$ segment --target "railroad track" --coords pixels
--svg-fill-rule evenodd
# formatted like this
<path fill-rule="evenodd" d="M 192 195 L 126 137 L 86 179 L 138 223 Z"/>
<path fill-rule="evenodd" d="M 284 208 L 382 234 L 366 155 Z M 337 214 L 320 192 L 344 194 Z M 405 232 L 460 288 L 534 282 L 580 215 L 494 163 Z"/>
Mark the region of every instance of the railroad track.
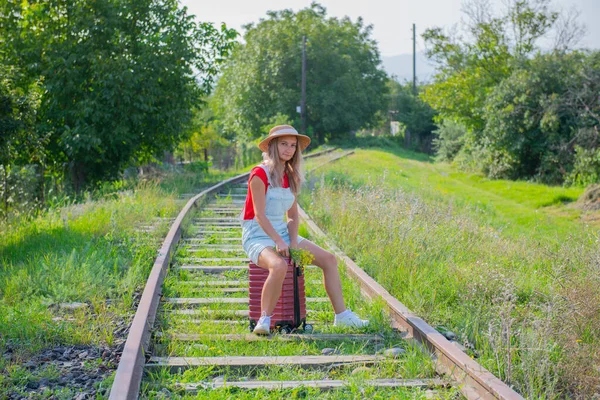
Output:
<path fill-rule="evenodd" d="M 354 279 L 347 278 L 342 273 L 346 302 L 352 308 L 363 307 L 362 316 L 368 310 L 372 323 L 367 330 L 340 329 L 332 326 L 333 312 L 322 285 L 322 274 L 317 267 L 306 266 L 307 322 L 314 326 L 314 333 L 297 332 L 259 337 L 249 332 L 248 309 L 248 261 L 241 247 L 241 228 L 237 219 L 246 195 L 248 174 L 243 174 L 213 186 L 189 200 L 175 221 L 160 250 L 135 315 L 110 394 L 111 399 L 150 398 L 176 394 L 186 398 L 226 398 L 240 396 L 250 390 L 255 391 L 248 397 L 279 398 L 303 391 L 305 397 L 314 397 L 326 389 L 330 398 L 355 398 L 367 395 L 395 398 L 423 398 L 516 399 L 521 397 L 403 306 L 331 243 L 304 211 L 300 210 L 301 216 L 311 233 L 312 240 L 333 250 Z M 320 153 L 325 162 L 334 160 L 339 156 Z"/>

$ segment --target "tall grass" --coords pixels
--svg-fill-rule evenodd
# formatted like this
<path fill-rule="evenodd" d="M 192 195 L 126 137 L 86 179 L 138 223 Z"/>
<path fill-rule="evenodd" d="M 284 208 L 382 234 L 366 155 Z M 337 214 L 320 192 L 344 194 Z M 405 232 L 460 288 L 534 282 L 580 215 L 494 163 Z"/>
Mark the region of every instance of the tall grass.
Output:
<path fill-rule="evenodd" d="M 52 343 L 107 342 L 107 337 L 87 330 L 99 313 L 123 313 L 131 303 L 132 295 L 147 274 L 156 246 L 156 238 L 151 235 L 135 232 L 134 228 L 142 223 L 151 223 L 154 218 L 172 215 L 178 210 L 173 196 L 165 196 L 155 184 L 139 185 L 135 192 L 124 192 L 110 200 L 94 201 L 50 211 L 44 215 L 5 230 L 0 248 L 0 336 L 4 344 L 8 342 L 27 353 L 33 352 Z M 77 327 L 78 323 L 67 322 L 52 319 L 60 314 L 59 303 L 80 302 L 87 304 L 87 311 L 75 316 L 77 320 L 87 327 Z M 105 299 L 118 299 L 110 305 L 106 305 Z M 166 221 L 160 225 L 163 231 L 167 228 Z"/>
<path fill-rule="evenodd" d="M 375 354 L 388 348 L 401 347 L 406 351 L 403 357 L 393 360 L 384 360 L 368 367 L 355 365 L 333 365 L 322 368 L 309 368 L 297 366 L 272 366 L 241 368 L 224 368 L 212 366 L 192 367 L 181 372 L 171 371 L 167 368 L 149 368 L 143 381 L 141 398 L 160 398 L 166 390 L 179 399 L 200 398 L 204 399 L 243 398 L 278 399 L 288 397 L 347 399 L 366 395 L 376 398 L 411 399 L 434 397 L 428 391 L 411 388 L 374 388 L 365 384 L 365 379 L 397 378 L 414 379 L 435 377 L 435 361 L 416 344 L 404 340 L 391 326 L 382 301 L 364 301 L 357 282 L 341 273 L 345 304 L 360 315 L 369 316 L 370 322 L 368 329 L 350 329 L 332 326 L 334 313 L 330 302 L 308 302 L 307 318 L 314 326 L 316 333 L 377 333 L 382 337 L 382 342 L 372 343 L 359 340 L 279 341 L 276 336 L 270 340 L 250 341 L 198 336 L 194 341 L 177 339 L 176 333 L 197 334 L 248 334 L 248 318 L 232 315 L 231 310 L 247 310 L 248 305 L 219 303 L 195 307 L 197 315 L 180 315 L 170 312 L 179 307 L 163 304 L 154 330 L 161 335 L 155 335 L 151 354 L 157 356 L 213 357 L 226 356 L 277 356 L 321 355 L 324 348 L 334 348 L 338 354 Z M 181 383 L 210 382 L 214 379 L 229 382 L 244 380 L 274 380 L 341 379 L 348 384 L 342 389 L 322 391 L 313 388 L 282 390 L 202 390 L 196 395 L 182 393 Z M 220 278 L 198 271 L 171 269 L 165 280 L 163 292 L 164 297 L 212 297 L 247 298 L 248 292 L 223 293 L 215 288 L 200 284 Z M 327 297 L 322 283 L 323 272 L 318 268 L 305 268 L 306 297 Z M 190 246 L 181 246 L 175 254 L 174 264 L 188 264 L 186 259 L 191 256 L 220 257 L 225 255 L 222 251 L 211 249 L 197 251 Z M 458 388 L 439 388 L 434 393 L 436 398 L 454 399 L 458 397 Z M 248 269 L 229 271 L 223 279 L 248 280 Z M 301 226 L 303 236 L 310 238 L 305 226 Z M 229 323 L 213 321 L 218 315 L 218 319 L 227 319 Z M 210 212 L 203 211 L 199 216 L 211 216 Z M 184 236 L 190 237 L 188 230 Z M 320 239 L 315 240 L 324 246 Z"/>
<path fill-rule="evenodd" d="M 67 202 L 34 216 L 25 217 L 10 224 L 0 225 L 0 350 L 10 344 L 25 359 L 42 348 L 52 344 L 87 343 L 107 343 L 112 341 L 112 329 L 95 330 L 99 322 L 111 320 L 114 328 L 119 320 L 131 316 L 135 292 L 142 288 L 153 262 L 160 239 L 166 234 L 171 223 L 164 218 L 176 216 L 183 204 L 177 196 L 184 193 L 196 193 L 232 174 L 210 170 L 207 174 L 195 171 L 156 168 L 147 171 L 141 180 L 125 180 L 106 184 L 80 197 L 78 203 Z M 75 312 L 65 312 L 61 304 L 70 302 L 86 303 Z M 136 228 L 151 225 L 157 227 L 151 233 Z"/>
<path fill-rule="evenodd" d="M 540 240 L 538 235 L 517 235 L 518 226 L 510 236 L 482 222 L 481 218 L 472 214 L 472 209 L 457 207 L 451 202 L 420 197 L 419 193 L 383 184 L 383 176 L 370 175 L 373 169 L 366 168 L 359 171 L 347 169 L 312 183 L 316 186 L 311 193 L 305 193 L 301 201 L 308 211 L 358 264 L 401 301 L 431 324 L 453 330 L 468 347 L 473 346 L 470 355 L 529 399 L 571 397 L 588 398 L 596 392 L 600 383 L 600 355 L 597 350 L 600 343 L 600 285 L 598 241 L 594 233 L 582 230 L 560 235 L 559 240 Z M 360 184 L 353 182 L 352 175 L 360 176 Z"/>
<path fill-rule="evenodd" d="M 196 193 L 235 172 L 222 173 L 212 170 L 207 172 L 159 167 L 146 171 L 142 179 L 130 179 L 104 184 L 92 191 L 72 198 L 66 192 L 54 197 L 59 200 L 51 208 L 0 223 L 0 355 L 9 352 L 11 358 L 0 358 L 0 398 L 22 392 L 23 385 L 43 378 L 44 370 L 30 371 L 24 364 L 41 350 L 56 345 L 71 345 L 75 344 L 117 346 L 122 340 L 134 312 L 135 300 L 141 292 L 153 263 L 161 240 L 166 235 L 171 223 L 168 219 L 176 216 L 186 200 L 179 199 L 182 194 Z M 59 388 L 48 391 L 47 397 L 72 398 L 70 389 L 65 394 Z"/>

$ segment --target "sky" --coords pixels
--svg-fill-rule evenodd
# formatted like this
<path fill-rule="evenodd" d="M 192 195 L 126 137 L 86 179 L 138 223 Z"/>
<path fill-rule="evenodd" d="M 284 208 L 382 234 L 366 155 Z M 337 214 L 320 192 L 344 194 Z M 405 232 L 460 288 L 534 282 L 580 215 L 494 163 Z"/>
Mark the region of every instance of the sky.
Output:
<path fill-rule="evenodd" d="M 417 52 L 424 52 L 424 45 L 420 37 L 426 28 L 435 26 L 449 27 L 460 22 L 464 15 L 461 11 L 462 0 L 398 0 L 394 1 L 376 0 L 322 0 L 318 2 L 327 9 L 327 15 L 338 17 L 349 16 L 354 22 L 361 15 L 366 25 L 373 24 L 372 36 L 378 43 L 380 54 L 386 57 L 412 52 L 412 23 L 416 24 L 417 38 Z M 295 11 L 308 7 L 313 0 L 180 0 L 183 5 L 188 7 L 188 12 L 197 16 L 200 21 L 219 23 L 223 22 L 243 34 L 242 25 L 252 22 L 256 22 L 265 17 L 268 10 L 279 10 L 289 8 Z M 552 0 L 554 8 L 567 10 L 574 6 L 581 12 L 579 20 L 587 26 L 587 33 L 580 45 L 589 48 L 600 49 L 600 0 Z M 495 7 L 501 9 L 504 0 L 491 0 Z"/>

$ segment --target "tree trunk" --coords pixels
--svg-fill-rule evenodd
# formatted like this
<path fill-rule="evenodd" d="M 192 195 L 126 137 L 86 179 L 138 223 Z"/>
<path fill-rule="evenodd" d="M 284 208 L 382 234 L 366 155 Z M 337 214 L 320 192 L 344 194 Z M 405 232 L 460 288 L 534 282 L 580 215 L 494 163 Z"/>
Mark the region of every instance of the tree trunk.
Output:
<path fill-rule="evenodd" d="M 85 174 L 84 165 L 79 162 L 71 162 L 71 177 L 73 186 L 76 193 L 80 193 L 84 186 L 85 182 Z"/>
<path fill-rule="evenodd" d="M 8 218 L 8 185 L 7 166 L 3 166 L 3 199 L 4 219 L 7 220 Z"/>
<path fill-rule="evenodd" d="M 208 149 L 206 148 L 204 148 L 204 161 L 207 162 L 208 162 Z"/>
<path fill-rule="evenodd" d="M 168 151 L 164 151 L 163 156 L 163 160 L 164 162 L 169 164 L 174 165 L 174 157 L 172 152 Z"/>
<path fill-rule="evenodd" d="M 41 178 L 40 187 L 40 207 L 44 207 L 45 205 L 45 167 L 41 164 L 39 165 L 40 169 L 40 174 Z"/>

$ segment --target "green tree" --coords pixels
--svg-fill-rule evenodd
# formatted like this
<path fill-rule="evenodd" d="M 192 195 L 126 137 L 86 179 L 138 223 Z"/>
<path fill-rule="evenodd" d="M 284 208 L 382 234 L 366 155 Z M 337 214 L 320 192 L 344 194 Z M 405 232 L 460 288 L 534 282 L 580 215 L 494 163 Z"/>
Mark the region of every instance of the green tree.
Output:
<path fill-rule="evenodd" d="M 435 81 L 423 92 L 423 98 L 439 112 L 438 121 L 451 121 L 464 129 L 454 129 L 450 126 L 442 126 L 436 145 L 441 157 L 455 157 L 456 162 L 479 169 L 491 177 L 515 179 L 534 179 L 550 183 L 562 183 L 569 175 L 573 165 L 590 165 L 590 151 L 577 151 L 583 162 L 575 163 L 575 147 L 596 149 L 592 141 L 588 140 L 598 123 L 594 109 L 597 102 L 598 74 L 593 72 L 594 56 L 570 50 L 581 30 L 571 15 L 561 15 L 549 9 L 549 0 L 510 0 L 505 14 L 492 15 L 489 0 L 474 0 L 466 10 L 470 20 L 467 39 L 449 34 L 438 28 L 429 29 L 424 36 L 429 48 L 429 56 L 439 63 L 439 72 Z M 554 50 L 542 54 L 537 44 L 538 40 L 555 28 L 558 32 Z"/>
<path fill-rule="evenodd" d="M 600 92 L 600 51 L 594 51 L 585 58 L 577 75 L 577 79 L 572 79 L 571 84 L 567 91 L 565 107 L 576 110 L 578 117 L 577 129 L 569 144 L 574 146 L 574 165 L 567 178 L 566 183 L 586 186 L 590 184 L 600 182 L 600 102 L 598 96 Z"/>
<path fill-rule="evenodd" d="M 197 113 L 194 119 L 193 126 L 191 135 L 185 140 L 179 143 L 177 151 L 177 155 L 181 156 L 188 161 L 197 161 L 202 159 L 207 163 L 209 160 L 209 155 L 211 148 L 218 147 L 231 146 L 231 142 L 229 141 L 220 134 L 221 130 L 219 121 L 214 119 L 206 120 L 206 114 L 197 109 Z"/>
<path fill-rule="evenodd" d="M 578 73 L 585 56 L 581 53 L 559 54 L 537 55 L 523 68 L 518 69 L 494 88 L 486 102 L 486 124 L 482 138 L 485 171 L 489 176 L 513 179 L 522 178 L 533 178 L 550 183 L 562 183 L 573 164 L 573 141 L 578 123 L 578 109 L 567 106 L 567 94 L 570 87 L 579 85 Z"/>
<path fill-rule="evenodd" d="M 428 48 L 427 56 L 438 64 L 438 73 L 433 84 L 429 85 L 423 93 L 424 99 L 444 118 L 449 118 L 467 127 L 473 134 L 478 135 L 484 130 L 486 117 L 485 104 L 487 98 L 497 85 L 511 74 L 514 69 L 536 51 L 535 42 L 550 30 L 558 18 L 558 14 L 549 9 L 547 0 L 517 0 L 510 2 L 507 11 L 500 15 L 493 15 L 490 11 L 492 6 L 488 0 L 480 0 L 472 3 L 466 10 L 469 21 L 466 27 L 468 37 L 465 39 L 447 32 L 438 27 L 426 30 L 423 36 Z"/>
<path fill-rule="evenodd" d="M 40 109 L 40 129 L 50 135 L 49 152 L 56 165 L 68 164 L 75 189 L 81 189 L 85 184 L 113 178 L 128 164 L 136 160 L 143 161 L 174 147 L 186 133 L 192 117 L 192 110 L 210 90 L 220 61 L 227 53 L 236 34 L 222 25 L 220 30 L 207 23 L 196 23 L 185 8 L 179 9 L 177 0 L 99 0 L 92 2 L 81 0 L 5 2 L 1 16 L 3 41 L 6 46 L 2 63 L 21 66 L 31 80 L 42 79 L 44 92 Z"/>
<path fill-rule="evenodd" d="M 430 153 L 432 149 L 432 141 L 436 127 L 434 120 L 436 113 L 428 104 L 413 91 L 412 82 L 407 82 L 403 85 L 393 79 L 389 79 L 387 83 L 389 94 L 388 110 L 392 112 L 392 119 L 401 122 L 405 128 L 405 134 L 408 139 L 408 145 L 426 153 Z"/>
<path fill-rule="evenodd" d="M 236 48 L 217 85 L 215 94 L 221 119 L 226 129 L 246 139 L 250 139 L 265 134 L 262 130 L 272 118 L 280 114 L 299 125 L 299 116 L 295 109 L 300 103 L 301 87 L 302 37 L 307 36 L 307 120 L 308 132 L 318 143 L 326 138 L 339 137 L 374 122 L 375 114 L 384 108 L 385 73 L 379 69 L 380 59 L 376 44 L 371 37 L 371 26 L 364 26 L 360 18 L 354 23 L 348 18 L 327 18 L 325 8 L 315 3 L 296 13 L 289 10 L 268 12 L 268 17 L 255 25 L 246 25 L 245 43 Z"/>
<path fill-rule="evenodd" d="M 0 214 L 6 217 L 10 208 L 20 196 L 16 196 L 20 188 L 15 186 L 19 184 L 18 168 L 14 169 L 14 164 L 25 164 L 34 163 L 43 166 L 45 141 L 43 137 L 39 136 L 35 128 L 36 118 L 36 113 L 39 107 L 40 90 L 36 83 L 26 88 L 19 88 L 16 84 L 20 75 L 14 68 L 8 68 L 0 64 L 0 191 L 1 195 Z M 20 194 L 24 194 L 32 189 L 34 193 L 29 193 L 30 200 L 36 193 L 38 188 L 23 187 Z"/>

